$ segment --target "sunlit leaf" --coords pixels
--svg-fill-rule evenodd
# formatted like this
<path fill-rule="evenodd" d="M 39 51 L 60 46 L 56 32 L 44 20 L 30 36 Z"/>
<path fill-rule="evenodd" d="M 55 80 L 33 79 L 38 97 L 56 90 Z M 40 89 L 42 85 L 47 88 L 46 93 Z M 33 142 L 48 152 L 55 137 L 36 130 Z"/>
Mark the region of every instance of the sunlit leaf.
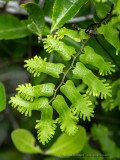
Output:
<path fill-rule="evenodd" d="M 81 126 L 78 127 L 78 132 L 74 135 L 76 136 L 69 136 L 65 134 L 62 134 L 58 139 L 52 146 L 47 152 L 46 150 L 46 154 L 50 155 L 61 156 L 66 156 L 78 153 L 81 151 L 84 146 L 86 142 L 86 133 L 85 129 Z"/>
<path fill-rule="evenodd" d="M 12 132 L 11 137 L 14 144 L 17 149 L 22 152 L 27 153 L 35 153 L 33 154 L 38 153 L 42 153 L 42 151 L 35 143 L 35 139 L 32 134 L 28 131 L 24 129 L 16 129 L 16 130 Z"/>

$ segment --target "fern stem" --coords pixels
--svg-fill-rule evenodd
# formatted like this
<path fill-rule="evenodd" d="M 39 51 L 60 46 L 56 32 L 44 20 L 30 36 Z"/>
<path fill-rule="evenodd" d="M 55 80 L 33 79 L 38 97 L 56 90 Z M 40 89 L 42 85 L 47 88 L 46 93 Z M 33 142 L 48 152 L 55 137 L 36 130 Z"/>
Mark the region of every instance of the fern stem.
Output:
<path fill-rule="evenodd" d="M 71 64 L 68 69 L 64 72 L 62 79 L 60 83 L 57 87 L 54 92 L 54 94 L 52 98 L 49 102 L 49 104 L 55 100 L 57 93 L 57 92 L 62 85 L 63 84 L 64 84 L 65 79 L 70 70 L 74 67 L 74 64 L 78 56 L 80 55 L 84 48 L 89 39 L 87 39 L 82 45 L 80 51 L 75 55 L 77 56 L 74 56 Z"/>

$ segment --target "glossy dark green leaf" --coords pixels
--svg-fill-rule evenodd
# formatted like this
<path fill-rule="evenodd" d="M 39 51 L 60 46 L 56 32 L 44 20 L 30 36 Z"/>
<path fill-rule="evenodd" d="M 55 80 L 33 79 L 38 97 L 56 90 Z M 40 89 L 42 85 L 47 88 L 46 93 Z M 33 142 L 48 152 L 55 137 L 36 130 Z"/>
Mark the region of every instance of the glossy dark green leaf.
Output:
<path fill-rule="evenodd" d="M 37 154 L 38 153 L 42 153 L 41 149 L 35 144 L 35 139 L 31 133 L 27 130 L 23 129 L 16 129 L 16 130 L 12 132 L 11 137 L 14 144 L 17 149 L 22 152 L 27 153 Z"/>
<path fill-rule="evenodd" d="M 58 139 L 46 153 L 47 154 L 58 156 L 69 156 L 73 154 L 79 153 L 83 148 L 86 142 L 86 133 L 85 129 L 81 126 L 78 127 L 78 132 L 73 136 L 69 136 L 65 134 L 62 134 Z"/>
<path fill-rule="evenodd" d="M 45 23 L 44 22 L 44 15 L 43 10 L 39 7 L 40 6 L 34 3 L 28 3 L 26 4 L 22 4 L 21 7 L 25 8 L 27 11 L 32 21 L 32 25 L 31 23 L 28 27 L 32 30 L 39 36 L 41 37 L 42 33 L 43 32 Z"/>
<path fill-rule="evenodd" d="M 6 107 L 6 97 L 4 85 L 0 82 L 0 112 L 4 110 Z"/>
<path fill-rule="evenodd" d="M 25 20 L 21 21 L 17 18 L 11 15 L 1 15 L 0 18 L 0 40 L 4 39 L 8 40 L 9 39 L 13 39 L 22 38 L 28 36 L 30 33 L 28 29 L 27 28 L 27 23 L 26 25 L 27 21 Z"/>
<path fill-rule="evenodd" d="M 52 22 L 53 20 L 52 27 L 52 31 L 62 26 L 69 20 L 74 16 L 76 15 L 76 14 L 80 9 L 88 0 L 56 0 L 53 8 Z"/>

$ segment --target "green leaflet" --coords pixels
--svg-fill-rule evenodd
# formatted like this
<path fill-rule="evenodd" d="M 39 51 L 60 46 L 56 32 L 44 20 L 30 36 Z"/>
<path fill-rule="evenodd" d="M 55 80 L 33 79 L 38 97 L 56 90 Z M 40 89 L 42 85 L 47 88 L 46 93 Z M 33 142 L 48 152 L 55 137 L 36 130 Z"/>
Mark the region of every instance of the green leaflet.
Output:
<path fill-rule="evenodd" d="M 69 135 L 73 135 L 77 132 L 78 128 L 76 124 L 77 124 L 78 118 L 75 116 L 73 114 L 65 101 L 63 97 L 64 96 L 58 95 L 57 96 L 55 100 L 54 100 L 52 104 L 53 108 L 57 111 L 59 115 L 58 122 L 60 123 L 60 127 L 62 131 L 66 131 L 64 132 Z M 69 125 L 70 124 L 72 125 Z"/>
<path fill-rule="evenodd" d="M 49 105 L 48 100 L 48 99 L 44 97 L 37 99 L 36 98 L 33 102 L 27 101 L 23 99 L 18 95 L 14 96 L 16 97 L 11 97 L 9 103 L 10 103 L 12 107 L 17 108 L 17 109 L 22 115 L 24 112 L 25 116 L 31 116 L 32 112 L 32 110 L 37 110 L 39 111 L 43 108 L 47 107 Z"/>
<path fill-rule="evenodd" d="M 56 29 L 61 27 L 62 26 L 69 20 L 74 16 L 75 16 L 80 9 L 88 0 L 61 0 L 63 1 L 59 0 L 55 0 L 54 7 L 53 5 L 53 10 L 52 21 L 53 21 L 52 25 L 52 29 L 51 29 L 52 31 Z"/>
<path fill-rule="evenodd" d="M 64 27 L 60 29 L 56 32 L 56 35 L 59 40 L 60 39 L 64 38 L 64 36 L 67 36 L 73 39 L 74 41 L 79 42 L 84 39 L 88 39 L 89 37 L 85 32 L 85 30 L 84 29 L 80 29 L 80 31 L 79 31 L 68 29 Z"/>
<path fill-rule="evenodd" d="M 37 130 L 38 135 L 38 139 L 44 146 L 46 142 L 47 144 L 48 142 L 53 136 L 55 132 L 56 127 L 55 122 L 55 120 L 54 122 L 52 115 L 53 117 L 53 110 L 51 106 L 49 104 L 47 107 L 42 109 L 41 112 L 41 119 L 36 121 L 37 123 L 36 127 L 35 127 L 38 131 Z"/>
<path fill-rule="evenodd" d="M 92 134 L 95 139 L 99 141 L 101 146 L 103 152 L 104 151 L 107 155 L 108 153 L 109 159 L 116 159 L 118 158 L 119 160 L 120 156 L 120 148 L 118 148 L 114 141 L 109 137 L 109 133 L 108 128 L 104 126 L 99 124 L 98 126 L 96 125 L 95 124 L 92 128 Z"/>
<path fill-rule="evenodd" d="M 99 70 L 99 74 L 103 76 L 105 75 L 112 74 L 112 72 L 115 72 L 115 68 L 114 70 L 115 65 L 112 65 L 111 62 L 104 62 L 106 61 L 102 58 L 103 57 L 95 53 L 94 49 L 88 46 L 87 45 L 84 49 L 84 54 L 80 55 L 80 60 L 82 63 L 91 65 L 95 67 Z"/>
<path fill-rule="evenodd" d="M 89 94 L 89 95 L 93 94 L 93 96 L 99 97 L 101 94 L 101 98 L 106 98 L 107 96 L 111 96 L 111 88 L 108 83 L 105 83 L 106 80 L 105 79 L 101 80 L 93 74 L 91 70 L 87 69 L 81 62 L 77 62 L 76 65 L 75 69 L 73 70 L 74 78 L 78 79 L 82 79 L 84 83 L 88 86 L 87 92 L 85 92 Z"/>
<path fill-rule="evenodd" d="M 35 97 L 36 98 L 43 96 L 48 97 L 49 97 L 53 95 L 53 93 L 55 85 L 52 83 L 41 84 L 39 85 L 33 86 L 29 83 L 24 84 L 26 85 L 21 84 L 23 85 L 18 85 L 18 88 L 16 89 L 18 92 L 18 93 L 23 99 L 33 101 Z"/>
<path fill-rule="evenodd" d="M 120 111 L 120 79 L 119 79 L 117 80 L 114 82 L 113 82 L 111 86 L 112 86 L 112 97 L 111 98 L 109 97 L 105 98 L 107 99 L 103 101 L 102 104 L 103 109 L 106 111 L 114 109 L 116 107 L 118 107 Z"/>
<path fill-rule="evenodd" d="M 13 131 L 11 135 L 12 140 L 17 149 L 21 152 L 26 153 L 30 153 L 35 154 L 42 153 L 42 151 L 37 144 L 36 146 L 35 143 L 35 139 L 33 135 L 27 130 L 23 129 L 17 129 Z"/>
<path fill-rule="evenodd" d="M 81 117 L 84 121 L 87 118 L 89 121 L 92 116 L 93 118 L 93 113 L 94 113 L 93 109 L 92 104 L 88 97 L 84 95 L 81 95 L 77 89 L 74 85 L 74 83 L 70 80 L 69 80 L 64 84 L 66 85 L 61 86 L 60 91 L 71 101 L 72 105 L 72 110 L 73 114 L 76 114 Z"/>
<path fill-rule="evenodd" d="M 75 48 L 72 47 L 65 44 L 64 42 L 60 41 L 54 37 L 50 35 L 48 35 L 47 38 L 43 39 L 44 47 L 45 50 L 50 53 L 51 52 L 54 50 L 54 51 L 58 52 L 65 61 L 69 61 L 70 60 L 72 55 L 76 53 Z"/>
<path fill-rule="evenodd" d="M 119 37 L 120 27 L 120 16 L 116 16 L 118 17 L 113 17 L 111 21 L 109 22 L 107 23 L 109 24 L 102 24 L 101 27 L 100 27 L 97 29 L 99 33 L 104 35 L 105 39 L 112 45 L 116 48 L 116 50 L 120 51 L 120 41 Z"/>
<path fill-rule="evenodd" d="M 60 63 L 56 63 L 46 62 L 46 59 L 43 60 L 41 57 L 35 56 L 36 57 L 26 60 L 25 59 L 26 65 L 23 67 L 26 67 L 29 72 L 34 75 L 34 77 L 40 76 L 41 71 L 42 72 L 52 76 L 56 78 L 59 78 L 59 74 L 61 74 L 63 72 L 64 64 Z"/>
<path fill-rule="evenodd" d="M 110 111 L 116 107 L 115 104 L 115 102 L 113 98 L 108 97 L 102 102 L 102 106 L 105 111 Z"/>

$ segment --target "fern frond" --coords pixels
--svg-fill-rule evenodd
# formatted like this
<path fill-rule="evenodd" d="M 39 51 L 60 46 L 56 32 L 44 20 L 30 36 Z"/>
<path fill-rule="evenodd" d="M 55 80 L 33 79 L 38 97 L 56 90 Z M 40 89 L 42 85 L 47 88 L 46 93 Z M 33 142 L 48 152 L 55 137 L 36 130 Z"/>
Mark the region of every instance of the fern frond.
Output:
<path fill-rule="evenodd" d="M 76 133 L 78 129 L 77 124 L 78 118 L 75 116 L 73 114 L 65 101 L 63 97 L 64 96 L 59 95 L 58 94 L 56 98 L 53 102 L 52 105 L 53 107 L 58 113 L 59 114 L 58 123 L 60 123 L 60 126 L 61 130 L 65 132 L 66 134 L 71 135 L 75 135 L 75 133 Z"/>
<path fill-rule="evenodd" d="M 102 102 L 102 106 L 105 111 L 110 111 L 116 107 L 115 104 L 115 102 L 113 98 L 108 97 Z"/>
<path fill-rule="evenodd" d="M 38 135 L 38 139 L 44 146 L 46 142 L 47 144 L 49 141 L 53 136 L 55 132 L 56 127 L 55 122 L 52 118 L 53 114 L 53 110 L 51 106 L 49 106 L 41 110 L 41 119 L 36 121 L 37 123 L 35 129 L 36 127 Z"/>
<path fill-rule="evenodd" d="M 85 53 L 81 55 L 80 56 L 80 60 L 82 63 L 91 65 L 95 67 L 99 70 L 99 74 L 103 76 L 105 75 L 112 74 L 112 72 L 115 72 L 115 68 L 114 70 L 115 65 L 112 65 L 111 62 L 104 62 L 106 61 L 102 58 L 103 57 L 95 53 L 94 49 L 88 46 L 87 45 L 84 49 L 84 51 Z"/>
<path fill-rule="evenodd" d="M 54 39 L 56 38 L 50 35 L 48 35 L 47 38 L 43 39 L 44 47 L 45 50 L 49 53 L 53 51 L 54 51 L 58 52 L 65 61 L 69 61 L 70 60 L 72 55 L 76 53 L 75 48 L 72 47 L 67 45 L 63 42 L 58 40 L 59 39 Z"/>
<path fill-rule="evenodd" d="M 116 81 L 112 83 L 112 97 L 110 98 L 111 97 L 107 97 L 107 99 L 102 102 L 102 105 L 103 109 L 107 111 L 110 110 L 115 109 L 113 108 L 118 107 L 120 111 L 120 79 L 116 80 Z"/>
<path fill-rule="evenodd" d="M 78 115 L 79 116 L 84 120 L 87 118 L 89 121 L 92 116 L 93 118 L 93 113 L 94 113 L 93 109 L 92 104 L 88 97 L 84 95 L 81 95 L 77 89 L 74 84 L 71 80 L 69 80 L 64 84 L 66 85 L 61 86 L 60 91 L 71 101 L 72 105 L 72 111 L 73 113 Z"/>
<path fill-rule="evenodd" d="M 18 95 L 14 96 L 16 97 L 11 97 L 9 103 L 10 103 L 12 107 L 17 108 L 17 109 L 21 114 L 25 114 L 25 116 L 31 116 L 32 112 L 32 110 L 37 110 L 39 111 L 43 108 L 47 107 L 49 105 L 48 100 L 48 99 L 44 97 L 36 99 L 32 102 L 28 101 L 27 101 L 23 99 Z"/>
<path fill-rule="evenodd" d="M 84 29 L 80 29 L 80 31 L 77 31 L 65 28 L 64 26 L 63 28 L 59 29 L 56 33 L 57 38 L 60 39 L 64 38 L 64 36 L 67 36 L 73 39 L 74 41 L 79 42 L 84 39 L 88 39 L 89 37 L 85 32 L 85 30 Z"/>
<path fill-rule="evenodd" d="M 23 66 L 26 67 L 29 72 L 35 76 L 33 77 L 40 76 L 41 71 L 42 72 L 52 76 L 56 78 L 59 78 L 59 74 L 63 73 L 63 68 L 65 67 L 64 64 L 60 63 L 56 63 L 46 62 L 46 59 L 43 60 L 41 57 L 35 56 L 35 57 L 24 61 L 27 63 Z"/>
<path fill-rule="evenodd" d="M 82 79 L 84 83 L 88 86 L 87 92 L 86 93 L 90 95 L 93 94 L 93 96 L 99 97 L 101 94 L 101 97 L 102 99 L 107 97 L 108 96 L 112 97 L 111 96 L 111 87 L 108 83 L 104 83 L 107 81 L 105 79 L 101 80 L 93 74 L 91 70 L 87 69 L 81 62 L 77 62 L 76 65 L 75 69 L 73 70 L 74 78 L 78 79 Z"/>
<path fill-rule="evenodd" d="M 18 92 L 18 93 L 23 99 L 33 101 L 35 97 L 36 98 L 37 98 L 41 96 L 49 97 L 53 95 L 53 93 L 55 85 L 52 83 L 41 84 L 39 85 L 33 86 L 29 83 L 24 84 L 26 85 L 21 84 L 23 85 L 18 85 L 18 88 L 16 89 Z"/>

